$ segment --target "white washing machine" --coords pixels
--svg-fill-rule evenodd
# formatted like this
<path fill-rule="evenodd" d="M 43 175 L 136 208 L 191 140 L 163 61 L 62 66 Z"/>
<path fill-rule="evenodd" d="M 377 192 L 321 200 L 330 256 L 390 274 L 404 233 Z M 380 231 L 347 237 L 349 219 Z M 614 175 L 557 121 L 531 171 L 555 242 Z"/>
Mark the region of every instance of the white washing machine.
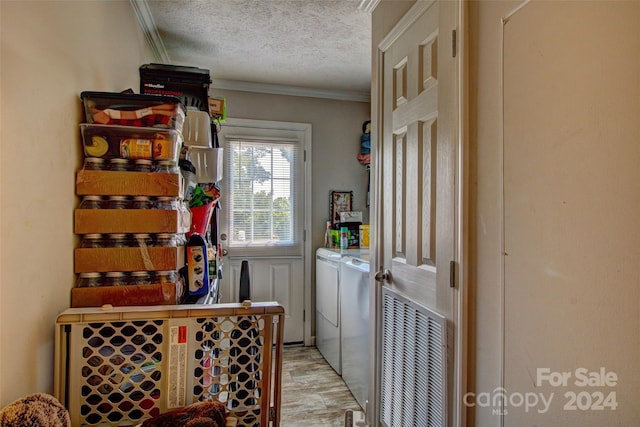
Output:
<path fill-rule="evenodd" d="M 316 346 L 324 358 L 337 373 L 341 375 L 341 353 L 340 330 L 340 287 L 339 274 L 341 255 L 339 251 L 323 248 L 319 248 L 316 253 Z"/>
<path fill-rule="evenodd" d="M 341 360 L 342 378 L 363 410 L 368 396 L 368 370 L 369 350 L 368 346 L 369 324 L 369 259 L 368 252 L 363 252 L 353 256 L 344 256 L 341 261 L 340 274 L 340 312 L 341 334 Z"/>

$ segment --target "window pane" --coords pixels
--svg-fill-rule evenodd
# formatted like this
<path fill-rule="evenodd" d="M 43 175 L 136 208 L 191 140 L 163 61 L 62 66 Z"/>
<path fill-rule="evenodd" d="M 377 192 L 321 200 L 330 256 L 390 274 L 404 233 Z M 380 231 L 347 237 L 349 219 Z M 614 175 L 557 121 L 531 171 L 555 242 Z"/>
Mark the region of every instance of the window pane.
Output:
<path fill-rule="evenodd" d="M 232 229 L 230 244 L 245 245 L 292 245 L 297 243 L 295 232 L 295 187 L 297 148 L 295 143 L 274 141 L 251 141 L 236 139 L 229 139 L 230 164 L 232 168 L 230 175 L 232 182 L 232 201 L 230 222 Z"/>

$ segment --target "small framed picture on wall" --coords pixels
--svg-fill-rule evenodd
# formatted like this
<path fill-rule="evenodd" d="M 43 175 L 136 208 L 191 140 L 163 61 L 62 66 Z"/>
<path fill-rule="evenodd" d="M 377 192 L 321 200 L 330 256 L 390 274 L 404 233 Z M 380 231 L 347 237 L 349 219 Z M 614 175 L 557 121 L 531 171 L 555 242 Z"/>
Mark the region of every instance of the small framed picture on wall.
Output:
<path fill-rule="evenodd" d="M 332 225 L 340 222 L 340 212 L 353 211 L 353 191 L 330 191 L 330 216 Z"/>

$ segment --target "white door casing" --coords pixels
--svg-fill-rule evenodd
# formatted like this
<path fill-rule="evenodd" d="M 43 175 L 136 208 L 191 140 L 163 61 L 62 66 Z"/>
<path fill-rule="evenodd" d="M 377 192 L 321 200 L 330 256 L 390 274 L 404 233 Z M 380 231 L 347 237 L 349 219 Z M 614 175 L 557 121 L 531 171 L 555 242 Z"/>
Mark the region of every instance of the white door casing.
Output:
<path fill-rule="evenodd" d="M 310 273 L 312 260 L 310 239 L 306 239 L 306 231 L 310 222 L 311 211 L 310 207 L 311 165 L 310 159 L 311 125 L 302 123 L 264 121 L 246 119 L 227 119 L 219 133 L 220 145 L 225 148 L 226 138 L 236 137 L 299 140 L 300 173 L 296 174 L 300 200 L 298 211 L 297 231 L 301 242 L 298 249 L 273 247 L 253 248 L 234 247 L 229 245 L 228 241 L 220 240 L 229 254 L 222 259 L 223 277 L 220 283 L 221 302 L 237 302 L 241 263 L 244 259 L 249 261 L 252 301 L 276 301 L 285 307 L 285 326 L 284 341 L 288 343 L 299 342 L 309 344 L 311 327 L 309 320 L 311 316 L 304 316 L 311 311 Z M 229 236 L 230 232 L 227 219 L 225 196 L 229 194 L 228 165 L 225 165 L 225 178 L 222 183 L 221 211 L 219 217 L 219 234 Z"/>
<path fill-rule="evenodd" d="M 376 316 L 371 335 L 375 343 L 372 347 L 375 356 L 371 371 L 370 410 L 369 418 L 375 426 L 380 424 L 381 347 L 381 288 L 391 288 L 408 299 L 445 317 L 449 327 L 449 361 L 447 406 L 449 425 L 460 425 L 464 416 L 458 396 L 463 389 L 464 351 L 463 328 L 465 313 L 460 296 L 462 283 L 454 277 L 462 271 L 460 264 L 464 247 L 462 243 L 462 174 L 459 54 L 457 40 L 461 15 L 461 2 L 420 1 L 414 5 L 380 44 L 378 48 L 378 92 L 375 98 L 378 113 L 375 133 L 379 141 L 373 157 L 375 210 L 373 214 L 374 229 L 372 271 L 390 269 L 391 281 L 381 286 L 372 280 L 371 304 Z"/>

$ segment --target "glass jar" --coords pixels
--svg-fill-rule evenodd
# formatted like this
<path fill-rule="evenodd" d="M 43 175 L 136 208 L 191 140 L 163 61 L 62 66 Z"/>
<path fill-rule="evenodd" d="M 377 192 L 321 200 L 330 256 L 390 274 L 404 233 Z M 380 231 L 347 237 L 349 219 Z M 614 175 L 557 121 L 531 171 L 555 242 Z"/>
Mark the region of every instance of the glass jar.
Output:
<path fill-rule="evenodd" d="M 151 235 L 149 234 L 133 234 L 132 237 L 131 242 L 134 247 L 147 247 L 154 246 L 154 241 Z"/>
<path fill-rule="evenodd" d="M 150 197 L 148 196 L 134 196 L 131 206 L 134 209 L 148 209 L 152 208 L 153 205 Z"/>
<path fill-rule="evenodd" d="M 106 163 L 104 159 L 103 158 L 93 157 L 86 157 L 84 160 L 84 164 L 83 169 L 86 170 L 105 170 L 106 168 Z"/>
<path fill-rule="evenodd" d="M 154 277 L 154 282 L 159 284 L 172 283 L 176 283 L 177 281 L 178 275 L 176 271 L 172 270 L 168 270 L 166 271 L 156 271 Z"/>
<path fill-rule="evenodd" d="M 182 233 L 176 235 L 176 240 L 177 246 L 184 246 L 186 245 L 188 241 L 187 242 L 186 234 Z"/>
<path fill-rule="evenodd" d="M 127 209 L 129 206 L 129 201 L 127 197 L 125 196 L 110 196 L 107 201 L 107 208 L 110 209 Z"/>
<path fill-rule="evenodd" d="M 153 164 L 152 160 L 146 159 L 136 159 L 134 165 L 134 171 L 141 172 L 153 172 Z"/>
<path fill-rule="evenodd" d="M 151 284 L 151 274 L 147 271 L 135 271 L 130 274 L 130 277 L 129 284 L 134 285 L 146 285 Z"/>
<path fill-rule="evenodd" d="M 108 272 L 105 276 L 105 286 L 124 286 L 128 284 L 127 277 L 124 272 Z"/>
<path fill-rule="evenodd" d="M 87 272 L 83 273 L 80 273 L 75 287 L 96 287 L 101 286 L 102 282 L 102 274 L 98 272 Z"/>
<path fill-rule="evenodd" d="M 113 233 L 107 235 L 106 242 L 106 247 L 113 248 L 124 248 L 129 246 L 129 240 L 127 234 L 121 233 Z"/>
<path fill-rule="evenodd" d="M 114 158 L 109 160 L 109 169 L 112 171 L 128 171 L 130 168 L 130 162 L 128 159 L 118 158 Z"/>
<path fill-rule="evenodd" d="M 179 169 L 178 165 L 174 162 L 169 160 L 161 160 L 156 163 L 156 166 L 155 171 L 161 173 L 174 173 L 176 174 L 180 172 Z"/>
<path fill-rule="evenodd" d="M 85 234 L 82 238 L 80 246 L 82 248 L 102 248 L 106 246 L 106 243 L 103 234 Z"/>
<path fill-rule="evenodd" d="M 157 209 L 162 209 L 177 210 L 178 208 L 178 202 L 176 198 L 172 197 L 167 197 L 163 196 L 161 197 L 157 197 L 155 205 L 156 210 Z"/>
<path fill-rule="evenodd" d="M 105 207 L 104 199 L 100 196 L 92 195 L 87 195 L 83 197 L 83 198 L 80 204 L 80 209 L 100 209 Z"/>
<path fill-rule="evenodd" d="M 160 233 L 162 234 L 157 234 L 156 238 L 155 245 L 161 247 L 178 247 L 176 235 L 175 234 L 165 233 Z"/>

